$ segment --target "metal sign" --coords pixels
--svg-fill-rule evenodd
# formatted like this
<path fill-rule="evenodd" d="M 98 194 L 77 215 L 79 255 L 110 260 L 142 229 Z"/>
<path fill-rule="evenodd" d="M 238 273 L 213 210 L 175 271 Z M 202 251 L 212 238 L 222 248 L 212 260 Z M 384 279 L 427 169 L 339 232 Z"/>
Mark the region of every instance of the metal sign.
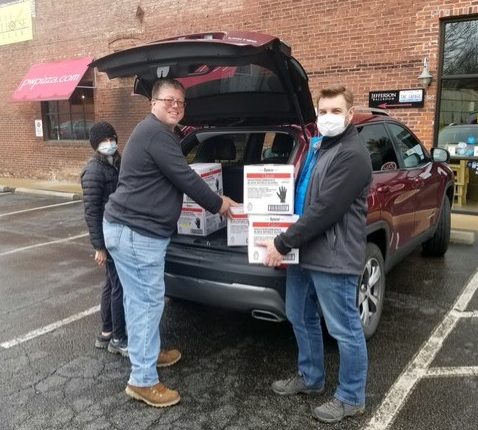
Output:
<path fill-rule="evenodd" d="M 0 46 L 31 40 L 33 39 L 32 24 L 31 1 L 23 1 L 25 2 L 2 6 L 0 8 Z"/>
<path fill-rule="evenodd" d="M 375 91 L 369 92 L 369 107 L 382 108 L 380 109 L 401 108 L 409 108 L 424 107 L 424 89 L 406 89 L 404 90 L 395 90 Z"/>
<path fill-rule="evenodd" d="M 43 137 L 43 129 L 42 120 L 40 119 L 36 119 L 35 122 L 35 136 L 38 137 Z"/>

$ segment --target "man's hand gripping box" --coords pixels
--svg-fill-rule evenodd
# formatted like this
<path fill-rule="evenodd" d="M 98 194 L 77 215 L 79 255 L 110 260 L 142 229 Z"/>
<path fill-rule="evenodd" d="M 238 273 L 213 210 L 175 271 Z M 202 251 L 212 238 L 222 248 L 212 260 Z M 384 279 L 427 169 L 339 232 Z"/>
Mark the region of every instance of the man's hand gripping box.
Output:
<path fill-rule="evenodd" d="M 257 242 L 264 242 L 272 240 L 279 234 L 287 230 L 289 226 L 295 223 L 299 217 L 298 215 L 279 215 L 275 216 L 267 215 L 249 215 L 249 232 L 248 255 L 249 263 L 263 263 L 266 255 L 266 248 L 261 246 L 257 246 Z M 292 249 L 288 254 L 284 256 L 283 261 L 286 264 L 299 264 L 299 249 Z"/>

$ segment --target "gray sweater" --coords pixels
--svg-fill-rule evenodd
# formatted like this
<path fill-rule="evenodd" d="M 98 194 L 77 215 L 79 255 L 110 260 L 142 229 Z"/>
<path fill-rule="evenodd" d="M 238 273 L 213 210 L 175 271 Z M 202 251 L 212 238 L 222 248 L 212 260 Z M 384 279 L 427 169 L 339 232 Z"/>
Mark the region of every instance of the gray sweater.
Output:
<path fill-rule="evenodd" d="M 198 174 L 190 168 L 181 150 L 178 138 L 168 127 L 156 118 L 153 114 L 149 115 L 135 127 L 124 149 L 117 190 L 111 196 L 105 208 L 105 217 L 108 221 L 122 224 L 141 234 L 152 237 L 169 237 L 174 233 L 181 209 L 184 193 L 210 212 L 217 213 L 222 205 L 222 198 L 214 193 Z"/>
<path fill-rule="evenodd" d="M 362 273 L 365 256 L 366 238 L 367 196 L 372 177 L 371 161 L 367 148 L 360 140 L 355 126 L 349 125 L 341 135 L 332 138 L 324 137 L 319 151 L 319 157 L 308 186 L 303 216 L 285 232 L 275 238 L 275 246 L 280 253 L 285 254 L 292 248 L 300 248 L 300 263 L 302 267 L 331 273 L 358 275 Z"/>

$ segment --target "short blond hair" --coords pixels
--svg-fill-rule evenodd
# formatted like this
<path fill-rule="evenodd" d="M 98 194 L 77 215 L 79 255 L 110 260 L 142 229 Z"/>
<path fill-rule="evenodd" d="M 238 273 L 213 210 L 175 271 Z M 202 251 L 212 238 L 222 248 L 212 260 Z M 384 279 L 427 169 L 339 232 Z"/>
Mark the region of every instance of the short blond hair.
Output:
<path fill-rule="evenodd" d="M 343 95 L 348 109 L 353 106 L 354 98 L 352 92 L 342 85 L 335 85 L 322 89 L 319 93 L 317 100 L 317 106 L 321 98 L 331 98 L 335 97 L 339 95 Z"/>

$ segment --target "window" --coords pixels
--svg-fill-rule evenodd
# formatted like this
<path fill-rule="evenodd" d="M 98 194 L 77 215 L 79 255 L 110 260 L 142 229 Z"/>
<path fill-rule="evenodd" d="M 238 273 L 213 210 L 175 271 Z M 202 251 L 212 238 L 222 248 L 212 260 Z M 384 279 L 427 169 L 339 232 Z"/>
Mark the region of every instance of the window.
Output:
<path fill-rule="evenodd" d="M 403 161 L 405 168 L 412 168 L 416 167 L 422 163 L 427 159 L 422 146 L 418 140 L 405 128 L 399 125 L 389 123 L 388 125 L 389 129 L 397 144 L 398 151 Z"/>
<path fill-rule="evenodd" d="M 478 103 L 478 49 L 478 20 L 462 20 L 446 22 L 442 25 L 442 43 L 443 55 L 439 112 L 439 130 L 451 124 L 466 124 L 477 123 Z"/>
<path fill-rule="evenodd" d="M 397 169 L 398 167 L 397 159 L 393 144 L 383 124 L 375 124 L 361 127 L 358 128 L 359 135 L 363 142 L 366 146 L 370 154 L 372 165 L 374 171 Z"/>
<path fill-rule="evenodd" d="M 92 82 L 83 79 L 68 100 L 59 100 L 42 102 L 42 114 L 46 132 L 46 139 L 51 140 L 89 140 L 89 131 L 94 123 L 94 98 Z"/>

